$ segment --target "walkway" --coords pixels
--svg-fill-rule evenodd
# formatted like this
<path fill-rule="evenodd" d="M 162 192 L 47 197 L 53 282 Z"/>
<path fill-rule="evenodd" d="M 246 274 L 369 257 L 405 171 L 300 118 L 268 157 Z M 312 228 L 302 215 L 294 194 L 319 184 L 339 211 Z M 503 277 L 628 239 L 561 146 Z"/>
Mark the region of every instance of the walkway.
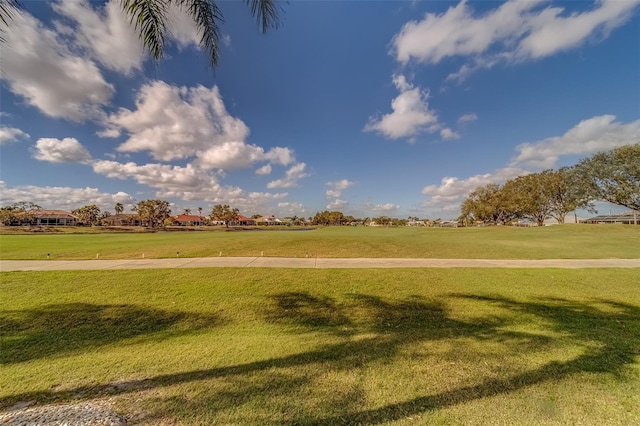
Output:
<path fill-rule="evenodd" d="M 542 260 L 460 259 L 388 258 L 290 258 L 268 257 L 209 257 L 205 258 L 132 259 L 122 260 L 0 260 L 0 272 L 17 271 L 91 270 L 161 269 L 166 268 L 211 268 L 222 267 L 285 268 L 315 268 L 319 269 L 338 268 L 567 268 L 571 269 L 582 268 L 640 268 L 640 259 L 550 259 Z"/>

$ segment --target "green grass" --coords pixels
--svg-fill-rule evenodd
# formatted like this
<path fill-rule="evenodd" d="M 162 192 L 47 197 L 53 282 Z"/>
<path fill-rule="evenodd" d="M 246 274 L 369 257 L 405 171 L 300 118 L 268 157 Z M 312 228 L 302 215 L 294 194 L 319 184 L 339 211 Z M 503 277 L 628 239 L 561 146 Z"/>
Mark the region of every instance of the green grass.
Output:
<path fill-rule="evenodd" d="M 18 401 L 63 402 L 109 397 L 133 424 L 240 424 L 281 425 L 392 424 L 640 424 L 640 275 L 637 270 L 609 269 L 570 270 L 550 269 L 502 269 L 320 270 L 223 268 L 183 270 L 34 272 L 4 272 L 0 277 L 0 407 L 8 407 Z"/>
<path fill-rule="evenodd" d="M 541 259 L 548 258 L 640 258 L 640 226 L 606 225 L 565 225 L 536 228 L 523 228 L 503 227 L 450 229 L 436 228 L 408 228 L 331 227 L 308 231 L 269 231 L 263 230 L 245 231 L 129 233 L 11 235 L 0 235 L 0 259 L 46 259 L 49 253 L 51 259 L 95 259 L 97 254 L 104 259 L 150 258 L 176 257 L 178 251 L 182 257 L 224 256 L 260 256 L 305 257 L 380 257 Z"/>

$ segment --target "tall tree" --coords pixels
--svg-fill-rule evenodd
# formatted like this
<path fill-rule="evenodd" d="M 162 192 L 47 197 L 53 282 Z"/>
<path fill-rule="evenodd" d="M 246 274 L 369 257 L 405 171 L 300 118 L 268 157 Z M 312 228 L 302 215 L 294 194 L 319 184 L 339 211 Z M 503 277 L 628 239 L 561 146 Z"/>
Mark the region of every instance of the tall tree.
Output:
<path fill-rule="evenodd" d="M 165 220 L 171 215 L 170 204 L 168 201 L 160 200 L 145 200 L 137 203 L 134 209 L 137 213 L 142 223 L 152 227 L 163 225 Z"/>
<path fill-rule="evenodd" d="M 585 185 L 575 167 L 564 167 L 551 173 L 546 181 L 547 191 L 550 198 L 550 215 L 561 224 L 564 224 L 566 215 L 570 212 L 580 208 L 585 208 L 590 211 L 593 211 L 593 206 L 589 199 L 589 195 Z"/>
<path fill-rule="evenodd" d="M 95 205 L 87 205 L 72 211 L 72 214 L 76 215 L 83 224 L 93 226 L 98 224 L 100 218 L 101 210 Z"/>
<path fill-rule="evenodd" d="M 521 176 L 506 182 L 503 188 L 506 197 L 511 203 L 511 211 L 518 217 L 527 217 L 535 221 L 538 226 L 543 226 L 545 221 L 549 216 L 552 211 L 550 189 L 550 182 L 553 171 L 547 170 L 542 172 L 529 174 Z"/>
<path fill-rule="evenodd" d="M 576 168 L 583 181 L 587 183 L 592 198 L 604 200 L 634 210 L 640 210 L 640 142 L 635 144 L 621 146 L 607 152 L 600 152 L 579 162 Z"/>
<path fill-rule="evenodd" d="M 239 210 L 236 208 L 232 208 L 228 205 L 222 205 L 218 204 L 213 207 L 211 214 L 211 220 L 218 221 L 224 221 L 226 227 L 228 228 L 230 222 L 238 219 L 239 215 Z"/>
<path fill-rule="evenodd" d="M 165 39 L 168 33 L 167 25 L 169 21 L 169 5 L 175 5 L 192 19 L 200 36 L 200 46 L 207 53 L 211 67 L 216 67 L 218 60 L 218 50 L 220 33 L 219 24 L 223 22 L 223 16 L 215 0 L 119 0 L 126 16 L 134 27 L 145 48 L 157 62 L 165 55 Z M 263 33 L 267 32 L 271 28 L 279 28 L 281 7 L 277 5 L 276 0 L 244 0 L 245 4 L 249 7 L 252 14 L 256 19 Z M 16 0 L 0 0 L 0 41 L 4 42 L 3 36 L 13 17 L 20 9 L 20 2 Z"/>
<path fill-rule="evenodd" d="M 114 208 L 116 215 L 123 213 L 124 207 L 122 203 L 116 203 Z"/>

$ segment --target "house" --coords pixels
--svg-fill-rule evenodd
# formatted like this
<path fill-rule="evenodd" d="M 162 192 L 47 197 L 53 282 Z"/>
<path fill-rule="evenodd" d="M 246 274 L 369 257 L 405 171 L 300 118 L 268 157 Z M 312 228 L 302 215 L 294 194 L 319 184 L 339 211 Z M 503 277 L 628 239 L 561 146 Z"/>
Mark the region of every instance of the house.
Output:
<path fill-rule="evenodd" d="M 630 211 L 624 214 L 612 215 L 601 215 L 590 218 L 585 220 L 581 220 L 580 223 L 586 223 L 597 224 L 601 223 L 616 224 L 640 224 L 640 214 L 634 211 Z"/>
<path fill-rule="evenodd" d="M 28 213 L 34 218 L 32 224 L 42 226 L 72 226 L 76 225 L 78 221 L 78 217 L 68 212 L 61 210 L 32 210 Z"/>
<path fill-rule="evenodd" d="M 284 224 L 281 220 L 277 218 L 273 215 L 269 216 L 265 216 L 255 219 L 257 225 L 280 225 Z"/>
<path fill-rule="evenodd" d="M 140 226 L 141 222 L 137 214 L 117 214 L 106 217 L 102 219 L 102 224 L 106 226 Z"/>
<path fill-rule="evenodd" d="M 235 220 L 229 221 L 229 226 L 254 226 L 257 224 L 256 220 L 242 215 L 239 215 L 237 219 Z"/>
<path fill-rule="evenodd" d="M 205 223 L 205 218 L 197 215 L 187 215 L 183 214 L 183 215 L 172 216 L 173 221 L 178 225 L 183 226 L 203 226 Z"/>

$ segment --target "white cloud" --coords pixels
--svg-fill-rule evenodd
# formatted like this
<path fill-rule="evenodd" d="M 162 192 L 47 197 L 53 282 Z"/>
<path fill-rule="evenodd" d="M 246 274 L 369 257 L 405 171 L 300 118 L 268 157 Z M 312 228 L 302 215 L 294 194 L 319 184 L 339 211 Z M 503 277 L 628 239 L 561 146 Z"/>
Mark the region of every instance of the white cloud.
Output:
<path fill-rule="evenodd" d="M 171 37 L 170 38 L 174 40 L 180 48 L 185 48 L 191 46 L 199 46 L 201 36 L 198 32 L 193 20 L 187 10 L 184 10 L 179 6 L 174 3 L 170 3 L 168 7 L 168 29 Z"/>
<path fill-rule="evenodd" d="M 281 202 L 277 204 L 279 212 L 286 216 L 297 215 L 302 215 L 308 212 L 308 208 L 301 203 L 295 202 Z"/>
<path fill-rule="evenodd" d="M 561 156 L 574 155 L 581 155 L 586 156 L 600 151 L 609 150 L 615 147 L 637 142 L 640 131 L 640 119 L 626 124 L 615 121 L 615 116 L 609 115 L 603 115 L 584 120 L 560 136 L 547 138 L 539 141 L 521 144 L 516 147 L 517 154 L 506 167 L 498 169 L 489 173 L 475 175 L 467 178 L 449 177 L 444 177 L 439 184 L 426 185 L 422 190 L 422 194 L 430 197 L 423 205 L 441 211 L 456 211 L 469 193 L 479 187 L 492 183 L 501 184 L 510 179 L 535 171 L 556 167 L 558 161 Z"/>
<path fill-rule="evenodd" d="M 74 45 L 107 68 L 128 75 L 133 71 L 141 69 L 145 57 L 143 46 L 135 31 L 134 26 L 130 24 L 122 11 L 121 2 L 112 0 L 103 7 L 94 8 L 87 0 L 62 0 L 52 4 L 53 9 L 59 14 L 71 20 L 74 28 L 59 26 L 59 30 L 68 33 L 72 38 Z"/>
<path fill-rule="evenodd" d="M 515 63 L 550 56 L 562 51 L 579 47 L 596 36 L 603 40 L 614 29 L 624 23 L 638 4 L 638 0 L 619 1 L 615 0 L 595 1 L 592 9 L 577 13 L 566 14 L 563 7 L 543 7 L 548 2 L 540 0 L 523 1 L 511 0 L 479 17 L 465 0 L 441 14 L 427 13 L 423 19 L 406 23 L 392 41 L 392 51 L 397 61 L 405 64 L 411 61 L 435 64 L 447 58 L 457 56 L 472 57 L 472 63 L 463 65 L 458 72 L 450 75 L 448 80 L 462 80 L 477 68 L 489 68 L 501 61 Z"/>
<path fill-rule="evenodd" d="M 310 176 L 305 170 L 306 168 L 306 163 L 297 163 L 292 166 L 286 173 L 284 178 L 272 181 L 267 184 L 267 188 L 271 189 L 276 188 L 289 188 L 297 186 L 300 179 Z"/>
<path fill-rule="evenodd" d="M 65 138 L 61 140 L 54 138 L 41 138 L 36 142 L 34 156 L 35 159 L 54 163 L 75 162 L 82 163 L 87 163 L 91 161 L 91 156 L 87 150 L 74 138 Z"/>
<path fill-rule="evenodd" d="M 3 205 L 10 204 L 15 202 L 26 201 L 32 202 L 39 205 L 44 209 L 59 209 L 70 211 L 85 205 L 96 204 L 102 211 L 112 211 L 116 203 L 122 203 L 127 207 L 131 207 L 134 203 L 134 199 L 128 194 L 124 192 L 118 192 L 114 194 L 101 192 L 96 188 L 79 188 L 47 186 L 42 187 L 30 185 L 12 187 L 8 187 L 5 182 L 0 181 L 0 199 Z"/>
<path fill-rule="evenodd" d="M 567 155 L 585 155 L 607 150 L 623 145 L 637 142 L 640 138 L 640 120 L 627 123 L 616 122 L 614 115 L 601 115 L 580 122 L 561 136 L 552 137 L 534 142 L 520 144 L 515 149 L 519 152 L 510 164 L 517 166 L 522 166 L 539 169 L 551 168 L 555 166 L 560 156 Z"/>
<path fill-rule="evenodd" d="M 337 198 L 326 205 L 326 209 L 327 209 L 331 211 L 340 211 L 344 209 L 344 208 L 348 206 L 348 201 Z"/>
<path fill-rule="evenodd" d="M 390 214 L 397 211 L 400 207 L 400 206 L 395 204 L 389 203 L 385 204 L 379 205 L 381 204 L 375 205 L 372 209 L 373 211 L 388 214 Z"/>
<path fill-rule="evenodd" d="M 326 192 L 326 197 L 331 198 L 337 198 L 341 196 L 343 191 L 353 186 L 355 183 L 346 179 L 343 179 L 338 181 L 332 182 L 327 182 L 326 185 L 330 188 Z"/>
<path fill-rule="evenodd" d="M 0 145 L 16 142 L 20 139 L 26 139 L 31 138 L 29 134 L 21 130 L 21 129 L 3 126 L 0 126 Z"/>
<path fill-rule="evenodd" d="M 461 116 L 457 121 L 458 125 L 462 126 L 477 120 L 478 116 L 474 113 L 469 113 L 471 114 L 466 114 Z"/>
<path fill-rule="evenodd" d="M 443 139 L 446 140 L 459 139 L 460 135 L 456 132 L 452 130 L 449 128 L 444 128 L 440 130 L 440 134 Z"/>
<path fill-rule="evenodd" d="M 161 81 L 154 81 L 143 86 L 137 95 L 135 111 L 122 108 L 115 114 L 109 117 L 109 128 L 104 132 L 110 132 L 117 128 L 124 129 L 130 137 L 116 149 L 121 152 L 131 152 L 148 151 L 154 159 L 165 161 L 195 157 L 194 164 L 202 168 L 214 168 L 231 169 L 251 166 L 254 162 L 267 161 L 272 164 L 287 165 L 295 161 L 295 156 L 289 148 L 275 147 L 265 152 L 264 148 L 244 142 L 249 135 L 249 129 L 242 120 L 231 116 L 227 111 L 217 86 L 210 89 L 200 86 L 190 88 L 173 86 Z"/>
<path fill-rule="evenodd" d="M 169 198 L 174 197 L 186 200 L 223 199 L 238 197 L 243 195 L 243 189 L 236 187 L 225 187 L 219 184 L 215 175 L 211 174 L 204 170 L 189 164 L 184 167 L 161 164 L 153 164 L 139 165 L 133 162 L 123 163 L 106 160 L 93 161 L 92 165 L 95 172 L 111 178 L 124 179 L 133 179 L 137 182 L 157 189 L 157 196 Z"/>
<path fill-rule="evenodd" d="M 255 171 L 256 174 L 261 175 L 269 175 L 272 171 L 272 166 L 269 164 L 267 164 L 259 168 Z"/>
<path fill-rule="evenodd" d="M 2 66 L 0 70 L 11 91 L 22 97 L 31 105 L 36 107 L 48 116 L 79 121 L 89 118 L 95 118 L 102 115 L 101 108 L 109 102 L 114 91 L 113 86 L 106 82 L 93 61 L 73 54 L 61 41 L 55 32 L 45 27 L 28 13 L 15 14 L 12 25 L 5 34 L 6 40 L 2 47 Z"/>
<path fill-rule="evenodd" d="M 378 117 L 371 117 L 368 123 L 364 126 L 364 131 L 374 131 L 389 138 L 395 139 L 414 136 L 425 131 L 432 133 L 440 129 L 437 114 L 429 108 L 428 102 L 429 92 L 418 87 L 414 87 L 409 83 L 403 75 L 395 75 L 393 79 L 394 84 L 400 93 L 391 103 L 392 112 Z"/>

